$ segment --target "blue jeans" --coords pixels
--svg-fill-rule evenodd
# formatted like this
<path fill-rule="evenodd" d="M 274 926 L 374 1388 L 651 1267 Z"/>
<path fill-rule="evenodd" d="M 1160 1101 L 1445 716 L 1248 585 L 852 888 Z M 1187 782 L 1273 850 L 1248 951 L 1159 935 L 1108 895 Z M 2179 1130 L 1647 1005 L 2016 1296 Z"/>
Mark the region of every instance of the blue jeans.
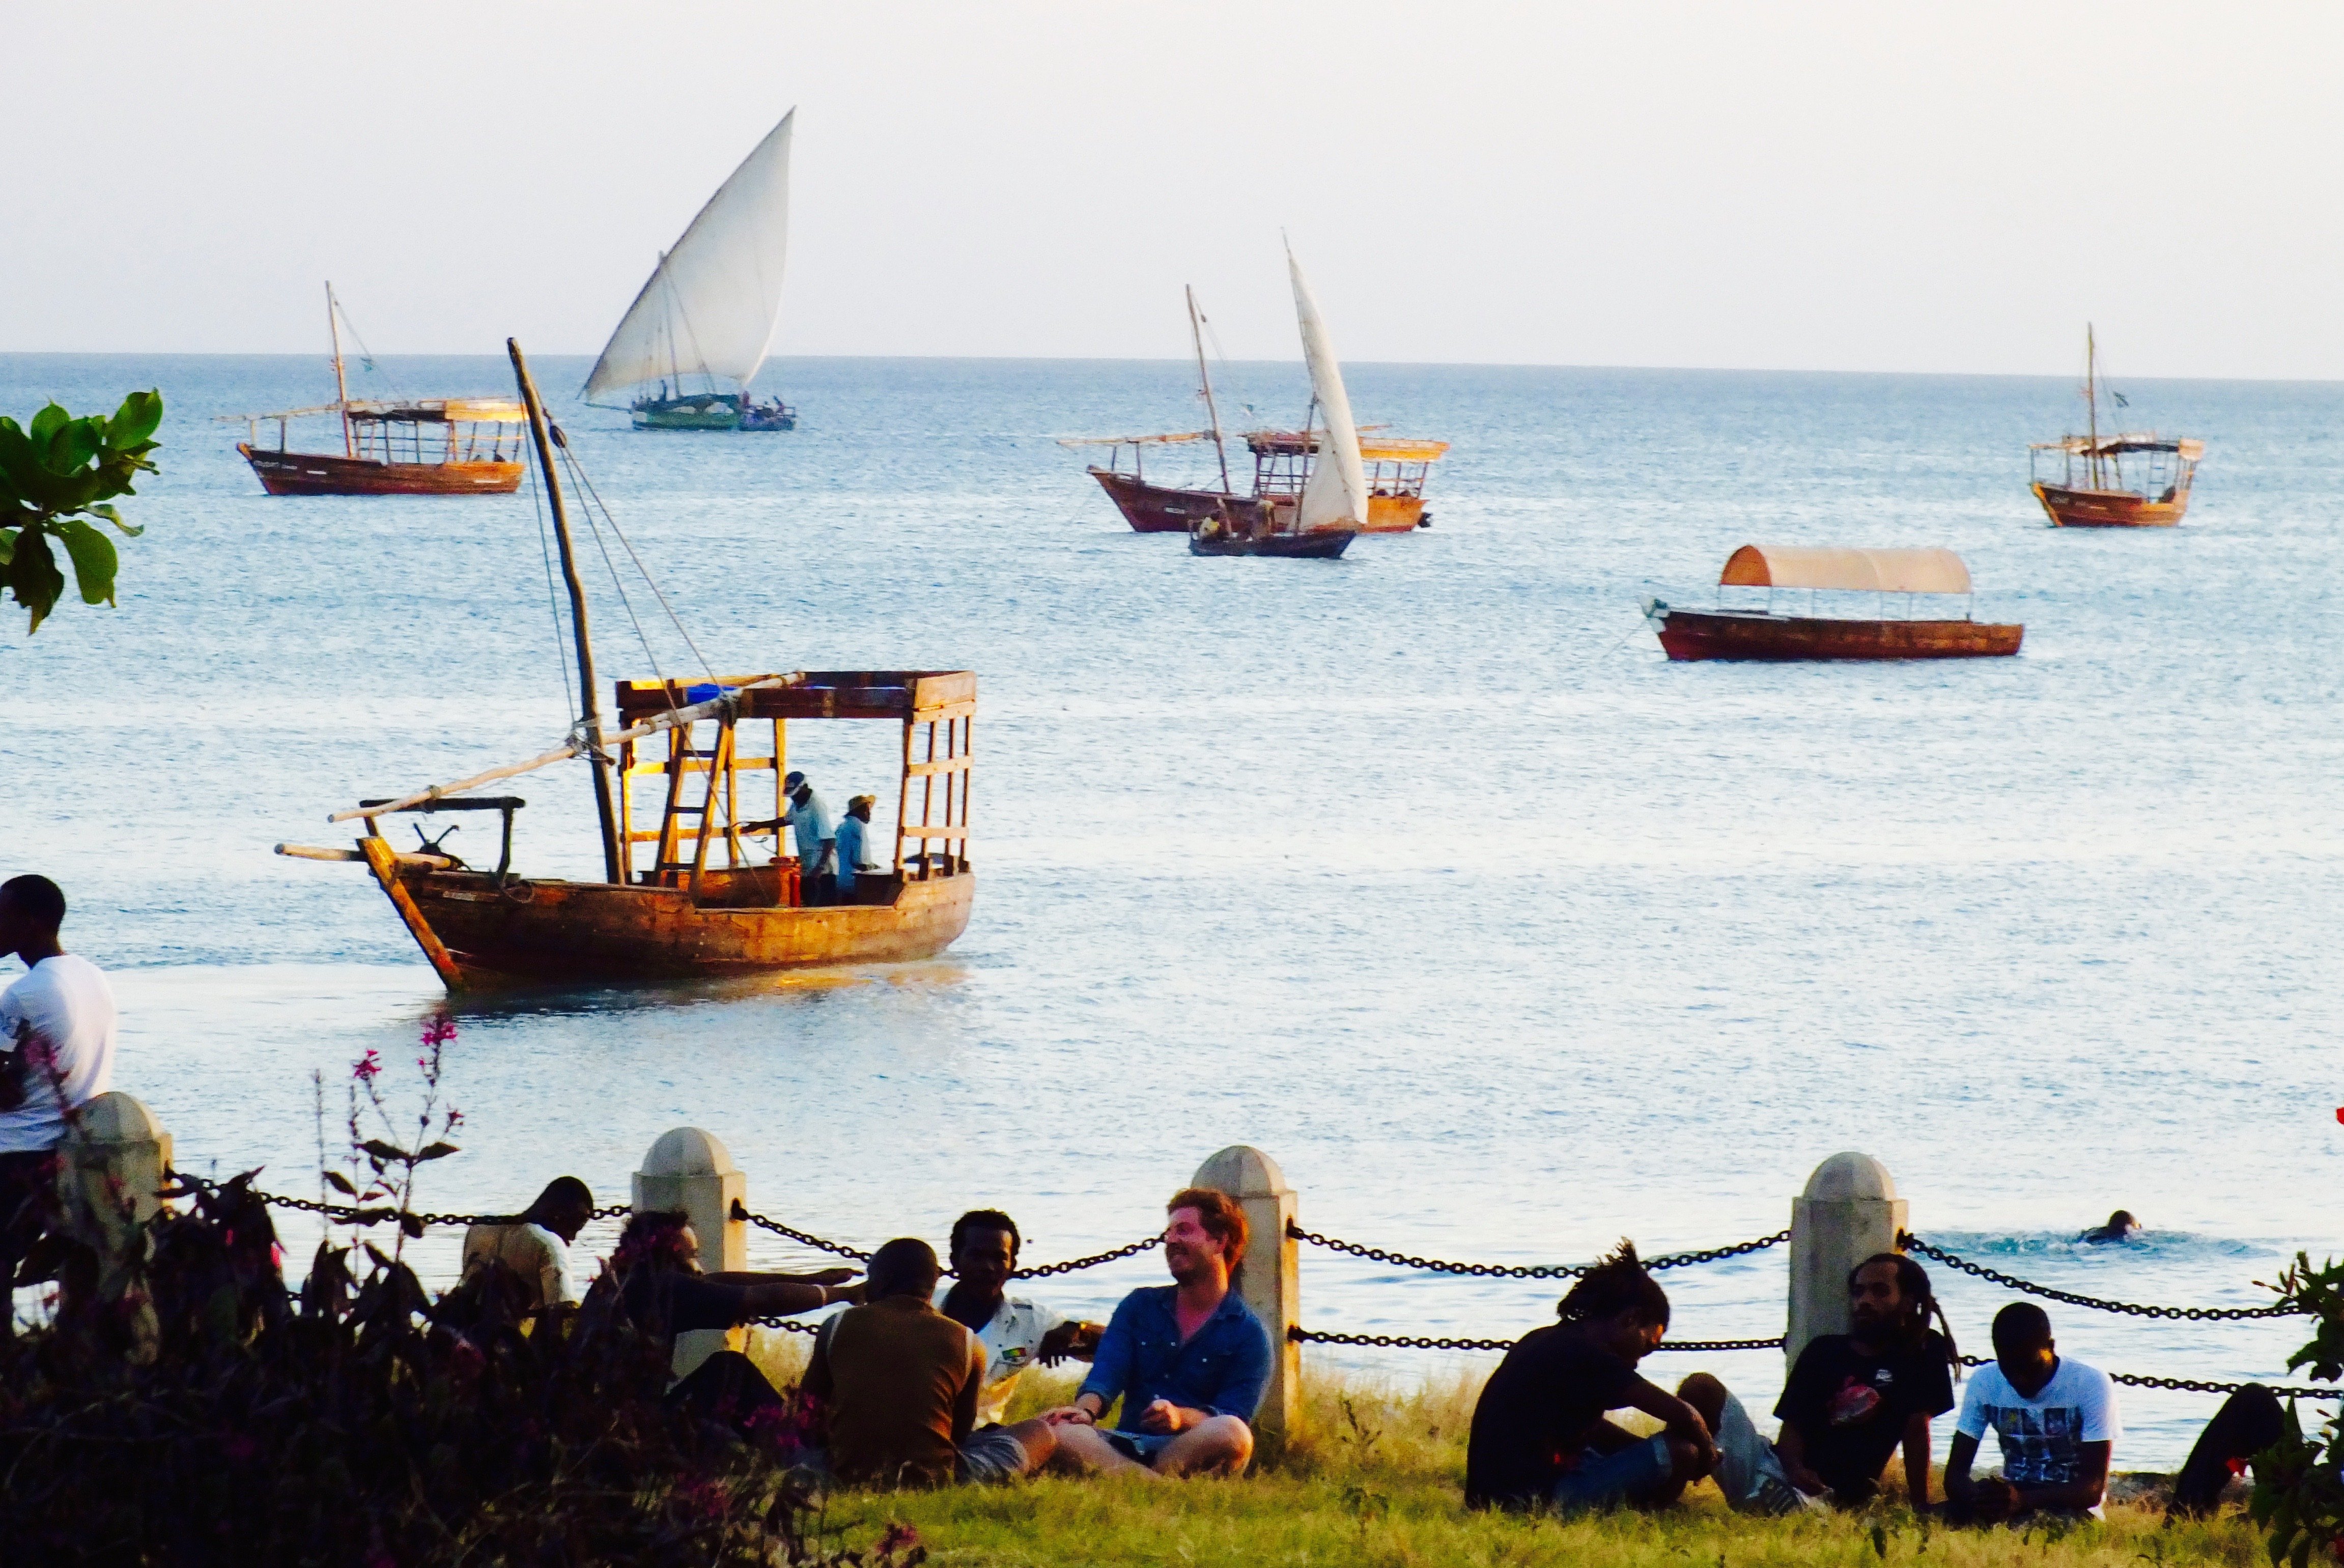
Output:
<path fill-rule="evenodd" d="M 1628 1500 L 1631 1493 L 1664 1484 L 1672 1468 L 1667 1434 L 1660 1433 L 1608 1455 L 1591 1448 L 1583 1452 L 1576 1467 L 1564 1472 L 1554 1483 L 1550 1499 L 1560 1511 L 1573 1512 L 1605 1507 Z"/>

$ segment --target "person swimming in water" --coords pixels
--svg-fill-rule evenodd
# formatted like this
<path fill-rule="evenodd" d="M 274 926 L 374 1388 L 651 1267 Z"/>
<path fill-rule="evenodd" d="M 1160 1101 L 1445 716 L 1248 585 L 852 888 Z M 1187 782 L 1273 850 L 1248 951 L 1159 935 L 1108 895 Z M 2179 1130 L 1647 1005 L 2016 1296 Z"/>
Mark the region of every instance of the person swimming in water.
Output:
<path fill-rule="evenodd" d="M 2127 1242 L 2143 1228 L 2129 1211 L 2119 1209 L 2112 1213 L 2106 1224 L 2082 1232 L 2078 1239 L 2081 1242 L 2093 1245 Z"/>

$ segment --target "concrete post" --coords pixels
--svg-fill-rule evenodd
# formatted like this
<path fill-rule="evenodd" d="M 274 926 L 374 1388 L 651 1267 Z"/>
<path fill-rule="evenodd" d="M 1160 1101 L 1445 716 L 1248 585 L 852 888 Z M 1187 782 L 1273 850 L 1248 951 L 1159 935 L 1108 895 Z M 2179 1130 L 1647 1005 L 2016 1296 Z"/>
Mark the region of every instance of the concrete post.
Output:
<path fill-rule="evenodd" d="M 1835 1153 L 1814 1169 L 1801 1198 L 1794 1199 L 1789 1245 L 1789 1300 L 1785 1342 L 1786 1360 L 1793 1366 L 1807 1343 L 1818 1335 L 1848 1332 L 1850 1326 L 1847 1279 L 1853 1269 L 1872 1254 L 1900 1251 L 1897 1238 L 1907 1227 L 1907 1205 L 1896 1196 L 1891 1173 L 1878 1160 L 1859 1152 Z"/>
<path fill-rule="evenodd" d="M 1238 1202 L 1248 1222 L 1249 1241 L 1241 1280 L 1241 1296 L 1268 1330 L 1272 1348 L 1271 1376 L 1254 1423 L 1257 1433 L 1283 1440 L 1299 1428 L 1299 1346 L 1288 1339 L 1288 1328 L 1299 1322 L 1298 1246 L 1286 1231 L 1297 1214 L 1297 1197 L 1273 1158 L 1248 1146 L 1230 1146 L 1207 1159 L 1196 1172 L 1193 1185 L 1222 1192 Z"/>
<path fill-rule="evenodd" d="M 723 1143 L 712 1134 L 689 1127 L 672 1129 L 654 1141 L 631 1181 L 631 1206 L 635 1212 L 682 1210 L 699 1239 L 701 1266 L 706 1273 L 740 1272 L 747 1268 L 746 1223 L 731 1218 L 734 1202 L 745 1202 L 745 1174 L 736 1167 Z M 674 1374 L 681 1379 L 721 1349 L 745 1349 L 745 1329 L 726 1330 L 693 1330 L 675 1335 Z"/>
<path fill-rule="evenodd" d="M 94 1249 L 99 1261 L 96 1279 L 87 1283 L 98 1303 L 117 1303 L 136 1283 L 151 1248 L 143 1227 L 156 1216 L 173 1150 L 172 1138 L 143 1103 L 126 1093 L 112 1091 L 94 1098 L 81 1108 L 58 1147 L 57 1191 L 66 1231 Z M 141 1297 L 129 1324 L 130 1360 L 143 1362 L 153 1359 L 159 1330 L 151 1303 Z"/>

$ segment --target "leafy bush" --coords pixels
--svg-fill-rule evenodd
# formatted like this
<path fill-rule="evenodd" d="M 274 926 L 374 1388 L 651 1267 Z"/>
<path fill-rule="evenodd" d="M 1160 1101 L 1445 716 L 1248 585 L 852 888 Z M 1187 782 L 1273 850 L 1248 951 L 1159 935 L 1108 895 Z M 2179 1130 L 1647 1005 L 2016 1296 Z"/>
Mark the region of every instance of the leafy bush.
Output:
<path fill-rule="evenodd" d="M 132 481 L 137 473 L 158 471 L 146 456 L 159 445 L 153 438 L 164 414 L 160 391 L 129 393 L 111 419 L 96 415 L 76 418 L 53 401 L 35 415 L 28 429 L 0 416 L 0 580 L 30 615 L 28 632 L 37 631 L 66 590 L 52 541 L 65 550 L 84 602 L 114 604 L 117 554 L 113 541 L 87 519 L 99 519 L 127 537 L 144 531 L 125 523 L 111 501 L 133 493 Z"/>
<path fill-rule="evenodd" d="M 2293 1402 L 2287 1405 L 2281 1440 L 2252 1461 L 2256 1482 L 2248 1508 L 2254 1520 L 2266 1530 L 2270 1561 L 2307 1568 L 2314 1554 L 2344 1559 L 2344 1413 L 2325 1421 L 2315 1438 L 2305 1434 Z M 2333 1382 L 2344 1374 L 2344 1265 L 2332 1261 L 2315 1270 L 2302 1252 L 2274 1286 L 2282 1302 L 2317 1319 L 2315 1336 L 2289 1358 L 2288 1371 L 2306 1367 L 2316 1381 Z"/>

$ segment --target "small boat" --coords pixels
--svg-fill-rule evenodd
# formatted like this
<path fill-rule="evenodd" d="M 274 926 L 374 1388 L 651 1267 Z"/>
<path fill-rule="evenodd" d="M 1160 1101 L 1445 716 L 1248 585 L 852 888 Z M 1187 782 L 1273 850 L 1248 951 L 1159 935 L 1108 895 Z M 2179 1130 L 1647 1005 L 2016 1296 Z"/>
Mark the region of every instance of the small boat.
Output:
<path fill-rule="evenodd" d="M 2087 405 L 2087 432 L 2030 447 L 2030 487 L 2056 527 L 2171 527 L 2178 524 L 2187 507 L 2195 470 L 2204 456 L 2204 442 L 2193 439 L 2161 438 L 2152 431 L 2102 435 L 2098 430 L 2096 339 L 2087 323 L 2087 374 L 2083 394 Z M 2057 482 L 2044 478 L 2045 453 L 2060 453 Z M 2125 400 L 2120 394 L 2111 394 L 2120 407 Z"/>
<path fill-rule="evenodd" d="M 525 415 L 519 402 L 499 399 L 450 399 L 408 401 L 354 400 L 349 398 L 338 330 L 343 313 L 329 281 L 326 286 L 337 397 L 332 404 L 261 414 L 224 416 L 222 422 L 247 422 L 249 437 L 237 447 L 270 495 L 440 495 L 514 492 L 522 478 Z M 338 454 L 289 450 L 288 426 L 293 419 L 328 414 L 339 416 L 343 450 Z M 274 450 L 260 445 L 259 424 L 276 420 L 278 442 Z"/>
<path fill-rule="evenodd" d="M 776 329 L 785 254 L 793 109 L 759 144 L 712 196 L 659 263 L 618 325 L 580 395 L 591 406 L 628 409 L 635 429 L 666 430 L 793 430 L 797 410 L 777 399 L 758 403 L 747 391 L 768 353 Z"/>
<path fill-rule="evenodd" d="M 1340 369 L 1313 294 L 1289 247 L 1288 259 L 1304 356 L 1312 389 L 1312 401 L 1302 428 L 1318 438 L 1318 456 L 1289 504 L 1264 497 L 1225 497 L 1217 513 L 1194 520 L 1189 537 L 1190 552 L 1201 556 L 1243 555 L 1290 559 L 1338 559 L 1365 525 L 1368 494 L 1359 444 Z M 1314 430 L 1314 418 L 1323 410 L 1325 430 Z"/>
<path fill-rule="evenodd" d="M 1243 507 L 1233 488 L 1228 451 L 1201 341 L 1201 317 L 1191 288 L 1187 297 L 1202 396 L 1213 421 L 1208 430 L 1126 437 L 1060 439 L 1062 447 L 1108 447 L 1109 467 L 1087 469 L 1136 532 L 1190 532 L 1198 520 L 1217 516 L 1226 502 Z M 1369 488 L 1363 532 L 1393 534 L 1431 525 L 1422 497 L 1431 465 L 1447 453 L 1448 442 L 1369 436 L 1356 431 Z M 1298 431 L 1254 430 L 1241 437 L 1255 461 L 1252 498 L 1289 512 L 1298 503 L 1315 464 L 1323 431 L 1307 429 Z M 1147 482 L 1143 472 L 1147 450 L 1209 440 L 1215 444 L 1222 482 L 1218 490 L 1176 487 Z M 1127 473 L 1120 469 L 1123 448 L 1132 448 L 1135 467 Z"/>
<path fill-rule="evenodd" d="M 535 758 L 399 797 L 367 799 L 328 818 L 364 824 L 354 849 L 279 844 L 278 853 L 303 859 L 362 862 L 450 992 L 520 984 L 611 985 L 931 958 L 965 931 L 974 902 L 968 820 L 976 676 L 966 670 L 823 671 L 723 675 L 695 684 L 663 679 L 619 683 L 614 693 L 619 728 L 604 728 L 587 612 L 551 443 L 563 438 L 549 425 L 518 345 L 510 345 L 568 590 L 581 713 L 568 743 Z M 795 722 L 866 721 L 899 727 L 902 739 L 894 854 L 889 869 L 859 876 L 850 902 L 810 904 L 794 856 L 783 855 L 789 726 Z M 589 760 L 605 874 L 600 882 L 514 875 L 511 828 L 521 797 L 476 794 L 489 785 L 581 755 Z M 494 812 L 502 819 L 501 852 L 494 873 L 466 866 L 438 838 L 398 850 L 381 832 L 386 817 Z"/>
<path fill-rule="evenodd" d="M 1957 554 L 1946 549 L 1874 549 L 1750 545 L 1735 550 L 1720 575 L 1719 608 L 1713 612 L 1684 611 L 1653 598 L 1643 608 L 1671 661 L 1726 660 L 1769 661 L 1894 660 L 2016 655 L 2021 646 L 2023 625 L 1976 623 L 1965 606 L 1962 619 L 1919 619 L 1909 611 L 1916 595 L 1962 595 L 1967 602 L 1973 593 L 1969 571 Z M 1881 612 L 1874 619 L 1824 617 L 1812 614 L 1815 592 L 1873 593 Z M 1766 588 L 1765 608 L 1725 608 L 1723 590 L 1733 586 Z M 1809 615 L 1781 614 L 1774 611 L 1775 590 L 1809 590 Z M 1908 607 L 1906 617 L 1889 618 L 1886 595 L 1894 593 Z"/>

